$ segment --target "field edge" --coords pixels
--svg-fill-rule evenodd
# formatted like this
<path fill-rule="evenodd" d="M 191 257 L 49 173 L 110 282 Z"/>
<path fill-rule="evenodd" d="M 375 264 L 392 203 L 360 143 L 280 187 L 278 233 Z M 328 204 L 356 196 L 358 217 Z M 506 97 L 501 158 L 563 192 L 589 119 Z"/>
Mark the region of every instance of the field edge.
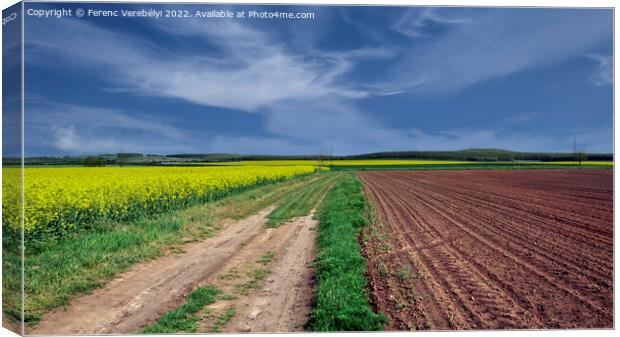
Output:
<path fill-rule="evenodd" d="M 316 272 L 315 276 L 316 288 L 316 302 L 307 327 L 307 331 L 381 331 L 388 319 L 382 314 L 377 314 L 370 305 L 367 289 L 366 270 L 366 260 L 362 255 L 361 247 L 358 241 L 362 229 L 368 222 L 365 214 L 369 206 L 362 191 L 362 184 L 352 173 L 348 173 L 328 193 L 321 205 L 318 212 L 319 226 L 318 230 Z"/>

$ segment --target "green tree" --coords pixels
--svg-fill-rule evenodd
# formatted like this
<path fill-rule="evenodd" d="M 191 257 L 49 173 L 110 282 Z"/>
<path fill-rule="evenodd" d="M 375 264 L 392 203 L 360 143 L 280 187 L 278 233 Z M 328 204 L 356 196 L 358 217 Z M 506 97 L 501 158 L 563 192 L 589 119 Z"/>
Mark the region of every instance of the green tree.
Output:
<path fill-rule="evenodd" d="M 85 158 L 83 162 L 85 167 L 99 167 L 106 166 L 106 162 L 104 158 L 100 156 L 89 156 Z"/>
<path fill-rule="evenodd" d="M 122 167 L 123 166 L 129 163 L 130 159 L 135 155 L 131 153 L 126 153 L 122 152 L 124 153 L 117 153 L 116 156 L 116 161 L 118 165 Z"/>

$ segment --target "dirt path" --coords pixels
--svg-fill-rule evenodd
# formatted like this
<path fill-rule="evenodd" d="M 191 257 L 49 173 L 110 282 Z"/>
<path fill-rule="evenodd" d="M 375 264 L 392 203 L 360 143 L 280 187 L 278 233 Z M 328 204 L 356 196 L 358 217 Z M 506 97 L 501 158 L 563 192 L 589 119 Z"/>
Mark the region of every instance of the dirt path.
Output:
<path fill-rule="evenodd" d="M 230 294 L 235 294 L 236 298 L 230 301 L 214 303 L 204 311 L 210 314 L 203 320 L 200 331 L 213 332 L 213 320 L 209 318 L 231 306 L 237 310 L 235 316 L 217 330 L 227 332 L 287 332 L 302 331 L 312 308 L 312 302 L 314 298 L 312 261 L 314 261 L 317 220 L 313 219 L 314 211 L 310 215 L 287 222 L 276 228 L 268 229 L 245 247 L 243 252 L 230 261 L 227 268 L 213 284 Z M 245 290 L 256 270 L 260 270 L 269 276 L 256 285 L 256 289 Z M 260 256 L 273 256 L 273 261 L 260 263 Z M 239 277 L 225 277 L 233 273 Z"/>
<path fill-rule="evenodd" d="M 231 223 L 218 235 L 200 242 L 183 245 L 184 253 L 167 256 L 138 265 L 107 284 L 104 288 L 98 289 L 87 295 L 75 299 L 66 310 L 60 309 L 47 314 L 34 329 L 26 332 L 32 335 L 55 334 L 118 334 L 138 332 L 144 325 L 157 319 L 164 313 L 178 306 L 184 299 L 187 294 L 197 287 L 199 283 L 217 274 L 234 255 L 238 253 L 245 244 L 258 236 L 264 229 L 265 222 L 273 207 L 269 207 L 255 215 L 243 220 Z"/>
<path fill-rule="evenodd" d="M 138 265 L 128 272 L 121 275 L 102 288 L 74 300 L 66 310 L 60 309 L 49 313 L 33 330 L 28 331 L 28 335 L 59 334 L 122 334 L 137 333 L 167 312 L 181 305 L 188 294 L 199 286 L 210 284 L 233 296 L 227 300 L 219 301 L 203 310 L 199 330 L 206 332 L 214 331 L 214 323 L 219 314 L 232 306 L 237 311 L 230 320 L 218 327 L 216 331 L 245 332 L 281 332 L 302 331 L 312 307 L 314 296 L 312 263 L 314 259 L 317 221 L 313 219 L 314 210 L 310 215 L 287 222 L 276 228 L 266 228 L 265 223 L 274 206 L 255 215 L 243 220 L 231 223 L 216 237 L 183 246 L 184 253 L 167 256 Z M 265 277 L 257 280 L 254 276 L 258 270 Z"/>

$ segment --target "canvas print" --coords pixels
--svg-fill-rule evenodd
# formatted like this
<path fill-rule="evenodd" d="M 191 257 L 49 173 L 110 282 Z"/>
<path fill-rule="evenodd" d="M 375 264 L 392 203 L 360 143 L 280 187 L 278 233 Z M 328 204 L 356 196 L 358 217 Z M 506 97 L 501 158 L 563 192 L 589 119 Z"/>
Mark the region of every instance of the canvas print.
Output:
<path fill-rule="evenodd" d="M 614 329 L 613 112 L 613 8 L 375 6 L 96 2 L 25 2 L 3 9 L 2 200 L 2 319 L 4 328 L 24 335 L 79 335 L 360 331 Z"/>

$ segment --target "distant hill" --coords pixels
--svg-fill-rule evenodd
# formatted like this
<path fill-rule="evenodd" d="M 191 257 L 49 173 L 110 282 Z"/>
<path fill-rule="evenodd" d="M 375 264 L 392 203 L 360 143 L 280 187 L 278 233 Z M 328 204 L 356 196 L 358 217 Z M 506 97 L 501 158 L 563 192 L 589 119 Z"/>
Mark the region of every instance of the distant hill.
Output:
<path fill-rule="evenodd" d="M 574 159 L 574 153 L 528 152 L 520 152 L 491 148 L 489 149 L 467 149 L 456 151 L 407 151 L 381 152 L 343 156 L 313 155 L 291 155 L 287 156 L 269 155 L 214 154 L 180 154 L 170 155 L 167 157 L 190 159 L 213 162 L 220 161 L 276 160 L 294 160 L 315 159 L 320 158 L 324 160 L 378 159 L 425 159 L 448 160 L 481 161 L 506 161 L 521 160 L 544 161 L 568 161 Z M 613 154 L 609 153 L 590 153 L 587 160 L 602 161 L 609 161 L 613 160 Z"/>
<path fill-rule="evenodd" d="M 456 151 L 405 151 L 381 152 L 343 156 L 333 156 L 312 154 L 302 155 L 273 155 L 263 154 L 251 155 L 224 153 L 190 154 L 176 154 L 164 155 L 135 153 L 105 154 L 98 155 L 109 165 L 119 164 L 128 165 L 146 165 L 179 164 L 195 162 L 255 161 L 266 160 L 314 160 L 319 159 L 328 160 L 377 159 L 425 159 L 475 161 L 483 162 L 498 161 L 570 161 L 574 159 L 574 154 L 570 153 L 550 152 L 521 152 L 489 148 L 490 149 L 476 148 Z M 39 156 L 25 158 L 25 164 L 30 165 L 82 165 L 87 156 Z M 613 161 L 613 153 L 588 153 L 586 159 L 594 161 Z M 3 158 L 3 165 L 20 165 L 20 158 Z"/>
<path fill-rule="evenodd" d="M 482 161 L 511 161 L 515 160 L 524 161 L 568 161 L 573 160 L 575 154 L 571 153 L 535 152 L 521 152 L 498 149 L 468 149 L 456 151 L 410 151 L 388 152 L 381 152 L 351 156 L 349 156 L 345 159 L 426 159 L 449 160 Z M 613 161 L 613 154 L 609 153 L 587 153 L 588 160 L 599 161 Z"/>

